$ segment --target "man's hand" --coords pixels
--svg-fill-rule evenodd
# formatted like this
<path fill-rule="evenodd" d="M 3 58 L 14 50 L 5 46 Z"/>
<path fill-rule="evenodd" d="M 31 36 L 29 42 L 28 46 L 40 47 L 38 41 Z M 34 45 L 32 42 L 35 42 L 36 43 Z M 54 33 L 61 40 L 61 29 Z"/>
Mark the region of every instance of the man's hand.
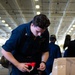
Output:
<path fill-rule="evenodd" d="M 37 68 L 37 70 L 44 71 L 46 68 L 46 64 L 42 62 L 41 61 L 40 66 L 41 67 Z"/>
<path fill-rule="evenodd" d="M 29 71 L 27 63 L 20 63 L 16 66 L 20 71 L 24 72 L 28 71 L 26 72 L 30 72 L 30 69 Z"/>

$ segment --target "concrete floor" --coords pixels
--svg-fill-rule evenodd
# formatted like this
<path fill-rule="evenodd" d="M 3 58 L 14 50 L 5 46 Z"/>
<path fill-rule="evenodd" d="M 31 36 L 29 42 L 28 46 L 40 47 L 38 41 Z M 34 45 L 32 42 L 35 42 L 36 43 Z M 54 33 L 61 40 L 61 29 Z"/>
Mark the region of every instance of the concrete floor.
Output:
<path fill-rule="evenodd" d="M 4 68 L 0 65 L 0 75 L 8 75 L 8 69 Z"/>

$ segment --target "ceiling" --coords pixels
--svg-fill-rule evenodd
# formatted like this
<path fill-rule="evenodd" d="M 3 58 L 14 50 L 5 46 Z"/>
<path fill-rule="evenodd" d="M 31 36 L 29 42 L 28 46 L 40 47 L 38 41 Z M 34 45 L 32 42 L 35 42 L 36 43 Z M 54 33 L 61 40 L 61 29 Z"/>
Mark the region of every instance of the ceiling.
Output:
<path fill-rule="evenodd" d="M 34 16 L 35 16 L 38 11 L 39 11 L 44 14 L 47 15 L 48 18 L 50 19 L 51 23 L 50 27 L 48 29 L 50 34 L 55 34 L 57 37 L 57 39 L 59 43 L 65 39 L 63 38 L 67 35 L 65 34 L 70 34 L 74 40 L 75 34 L 75 28 L 73 28 L 73 25 L 75 25 L 75 0 L 37 0 L 39 1 L 31 0 L 0 0 L 0 38 L 8 38 L 10 35 L 11 30 L 15 28 L 19 25 L 23 23 L 25 23 L 31 21 Z M 36 5 L 40 5 L 40 8 L 38 9 L 35 8 Z M 5 20 L 5 22 L 2 22 L 2 20 Z M 71 32 L 68 31 L 72 30 L 71 31 Z"/>

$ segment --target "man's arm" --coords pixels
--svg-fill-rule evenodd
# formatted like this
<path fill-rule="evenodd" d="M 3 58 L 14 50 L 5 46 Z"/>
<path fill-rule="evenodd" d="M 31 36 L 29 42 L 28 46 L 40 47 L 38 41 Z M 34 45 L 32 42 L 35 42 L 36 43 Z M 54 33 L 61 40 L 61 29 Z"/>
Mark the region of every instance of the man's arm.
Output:
<path fill-rule="evenodd" d="M 25 71 L 30 72 L 30 69 L 29 71 L 28 67 L 26 63 L 21 63 L 16 60 L 12 54 L 13 53 L 8 52 L 3 49 L 2 48 L 1 52 L 8 61 L 9 61 L 20 70 L 20 71 L 25 72 Z"/>
<path fill-rule="evenodd" d="M 5 58 L 13 64 L 13 65 L 18 66 L 19 62 L 13 57 L 12 53 L 6 51 L 2 48 L 1 52 Z"/>
<path fill-rule="evenodd" d="M 46 62 L 49 56 L 49 52 L 44 52 L 46 53 L 43 53 L 40 65 L 41 66 L 37 69 L 43 71 L 46 69 Z"/>
<path fill-rule="evenodd" d="M 49 52 L 44 52 L 46 53 L 43 53 L 41 61 L 46 62 L 47 61 L 49 56 Z"/>

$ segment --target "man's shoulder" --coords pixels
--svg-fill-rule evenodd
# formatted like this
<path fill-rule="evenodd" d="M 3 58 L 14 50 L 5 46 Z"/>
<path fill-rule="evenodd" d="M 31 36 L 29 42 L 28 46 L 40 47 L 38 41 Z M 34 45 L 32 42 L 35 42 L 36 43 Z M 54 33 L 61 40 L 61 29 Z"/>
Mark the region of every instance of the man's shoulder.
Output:
<path fill-rule="evenodd" d="M 57 44 L 54 45 L 59 48 L 59 45 Z"/>
<path fill-rule="evenodd" d="M 27 23 L 19 25 L 16 29 L 21 29 L 19 30 L 23 29 L 28 28 L 29 24 Z"/>
<path fill-rule="evenodd" d="M 26 24 L 21 24 L 16 28 L 12 31 L 17 31 L 22 32 L 28 30 L 29 30 L 30 26 L 30 24 L 28 23 L 24 23 Z"/>

